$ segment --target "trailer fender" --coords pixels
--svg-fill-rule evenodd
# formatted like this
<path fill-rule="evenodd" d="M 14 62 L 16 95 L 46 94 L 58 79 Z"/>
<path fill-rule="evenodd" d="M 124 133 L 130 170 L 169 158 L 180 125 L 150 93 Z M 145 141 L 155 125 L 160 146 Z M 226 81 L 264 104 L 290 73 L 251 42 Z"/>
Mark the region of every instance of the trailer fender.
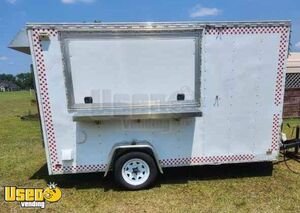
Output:
<path fill-rule="evenodd" d="M 133 140 L 135 141 L 129 141 L 117 143 L 113 146 L 109 154 L 106 168 L 105 169 L 104 177 L 107 176 L 108 172 L 110 169 L 116 157 L 118 157 L 118 155 L 121 151 L 121 153 L 133 150 L 138 150 L 145 151 L 151 154 L 155 161 L 159 171 L 160 171 L 161 174 L 163 174 L 163 172 L 157 153 L 152 145 L 152 144 L 147 141 L 137 141 Z"/>

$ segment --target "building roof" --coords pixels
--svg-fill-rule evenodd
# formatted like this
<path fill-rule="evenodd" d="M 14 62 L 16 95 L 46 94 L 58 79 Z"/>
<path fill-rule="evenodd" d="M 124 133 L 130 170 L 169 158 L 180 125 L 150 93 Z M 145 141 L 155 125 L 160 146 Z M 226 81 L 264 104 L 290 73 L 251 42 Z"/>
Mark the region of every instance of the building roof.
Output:
<path fill-rule="evenodd" d="M 19 89 L 19 86 L 14 83 L 10 81 L 4 80 L 0 80 L 0 87 L 3 87 L 13 89 Z"/>
<path fill-rule="evenodd" d="M 300 52 L 291 52 L 289 56 L 287 62 L 287 71 L 285 72 L 290 73 L 300 73 Z"/>

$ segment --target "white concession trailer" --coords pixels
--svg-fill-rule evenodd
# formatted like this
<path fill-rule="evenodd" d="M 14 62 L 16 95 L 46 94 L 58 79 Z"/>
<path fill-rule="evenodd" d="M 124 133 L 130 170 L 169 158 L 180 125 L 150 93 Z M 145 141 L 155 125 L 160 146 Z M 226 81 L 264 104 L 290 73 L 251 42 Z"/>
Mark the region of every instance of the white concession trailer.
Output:
<path fill-rule="evenodd" d="M 27 24 L 26 30 L 18 34 L 11 44 L 11 48 L 30 54 L 32 58 L 41 123 L 49 174 L 103 172 L 106 176 L 108 171 L 113 170 L 116 180 L 123 186 L 130 189 L 138 189 L 146 187 L 152 183 L 159 172 L 163 174 L 163 168 L 198 165 L 214 165 L 232 163 L 272 161 L 277 159 L 279 151 L 285 76 L 285 66 L 288 53 L 290 29 L 290 21 L 267 21 L 263 22 L 208 22 L 140 23 L 37 23 Z"/>

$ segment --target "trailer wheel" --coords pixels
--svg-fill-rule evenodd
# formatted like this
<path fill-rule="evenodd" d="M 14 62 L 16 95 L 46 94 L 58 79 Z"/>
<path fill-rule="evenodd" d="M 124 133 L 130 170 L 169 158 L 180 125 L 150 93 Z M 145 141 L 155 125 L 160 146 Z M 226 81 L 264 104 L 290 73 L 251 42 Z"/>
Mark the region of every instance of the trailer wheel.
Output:
<path fill-rule="evenodd" d="M 130 152 L 125 154 L 118 158 L 115 162 L 114 173 L 115 179 L 121 186 L 131 190 L 136 190 L 145 188 L 151 185 L 155 180 L 157 176 L 157 167 L 153 158 L 149 155 L 145 153 L 141 152 Z"/>

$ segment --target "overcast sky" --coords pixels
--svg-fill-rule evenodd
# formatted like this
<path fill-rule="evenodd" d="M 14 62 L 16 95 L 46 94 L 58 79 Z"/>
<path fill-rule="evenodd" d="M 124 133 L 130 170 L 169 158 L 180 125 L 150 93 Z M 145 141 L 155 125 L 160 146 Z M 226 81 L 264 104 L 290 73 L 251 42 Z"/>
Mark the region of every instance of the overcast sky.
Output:
<path fill-rule="evenodd" d="M 15 0 L 0 0 L 0 73 L 9 73 L 14 74 L 28 71 L 31 61 L 30 56 L 8 49 L 7 46 L 16 33 L 24 26 L 26 22 L 76 22 L 100 20 L 104 22 L 125 21 L 186 21 L 190 20 L 197 21 L 225 21 L 248 20 L 292 20 L 292 51 L 300 51 L 300 0 L 197 0 L 121 0 L 117 1 L 113 0 Z"/>

